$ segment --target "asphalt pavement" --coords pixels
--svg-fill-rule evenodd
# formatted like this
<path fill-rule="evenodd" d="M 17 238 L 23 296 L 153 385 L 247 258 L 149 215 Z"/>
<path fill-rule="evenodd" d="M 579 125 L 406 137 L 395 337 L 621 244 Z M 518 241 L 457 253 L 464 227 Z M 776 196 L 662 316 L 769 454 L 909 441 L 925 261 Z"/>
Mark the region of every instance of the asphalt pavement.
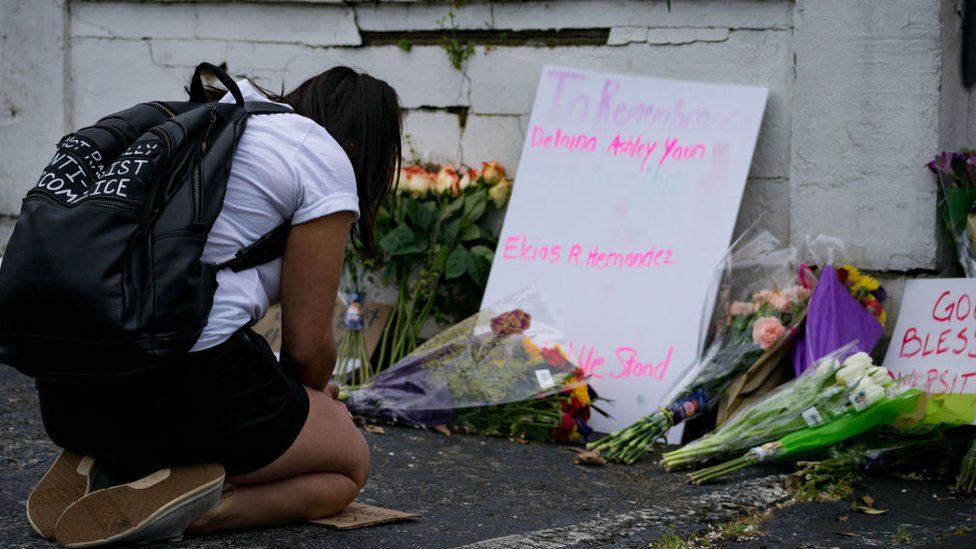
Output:
<path fill-rule="evenodd" d="M 724 482 L 706 486 L 691 486 L 681 474 L 665 474 L 651 457 L 634 466 L 587 467 L 573 464 L 573 452 L 566 447 L 542 443 L 520 444 L 505 439 L 462 435 L 445 436 L 436 432 L 386 426 L 384 434 L 366 433 L 373 452 L 373 473 L 360 501 L 422 515 L 418 520 L 340 532 L 309 524 L 186 539 L 173 544 L 179 547 L 227 547 L 440 548 L 465 546 L 490 548 L 629 547 L 731 546 L 746 547 L 976 546 L 976 500 L 955 498 L 944 483 L 871 477 L 857 494 L 870 494 L 887 512 L 878 516 L 850 512 L 850 499 L 827 503 L 795 503 L 783 485 L 787 469 L 767 468 L 744 472 Z M 55 547 L 35 536 L 23 514 L 28 490 L 44 473 L 58 451 L 44 436 L 32 382 L 11 369 L 0 366 L 0 517 L 0 547 Z"/>

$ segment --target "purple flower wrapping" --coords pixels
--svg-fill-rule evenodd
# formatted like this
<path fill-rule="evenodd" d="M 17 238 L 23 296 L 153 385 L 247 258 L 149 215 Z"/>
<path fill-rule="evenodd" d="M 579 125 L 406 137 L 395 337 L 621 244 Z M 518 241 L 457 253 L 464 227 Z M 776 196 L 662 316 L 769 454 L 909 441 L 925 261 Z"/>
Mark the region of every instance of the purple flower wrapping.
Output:
<path fill-rule="evenodd" d="M 866 308 L 853 297 L 848 290 L 839 280 L 833 267 L 829 265 L 823 268 L 819 281 L 811 297 L 804 332 L 797 341 L 793 351 L 793 363 L 795 372 L 798 377 L 818 359 L 847 344 L 856 340 L 858 350 L 870 353 L 883 333 L 883 327 Z"/>

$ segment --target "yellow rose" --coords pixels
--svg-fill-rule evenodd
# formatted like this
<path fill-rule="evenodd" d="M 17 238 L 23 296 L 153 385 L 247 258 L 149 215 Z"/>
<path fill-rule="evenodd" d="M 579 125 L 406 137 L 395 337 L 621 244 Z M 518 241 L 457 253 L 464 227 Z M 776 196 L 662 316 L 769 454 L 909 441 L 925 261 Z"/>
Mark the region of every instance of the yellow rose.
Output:
<path fill-rule="evenodd" d="M 499 209 L 505 206 L 511 194 L 512 188 L 512 183 L 508 180 L 503 178 L 494 185 L 489 191 L 489 196 L 497 209 Z"/>

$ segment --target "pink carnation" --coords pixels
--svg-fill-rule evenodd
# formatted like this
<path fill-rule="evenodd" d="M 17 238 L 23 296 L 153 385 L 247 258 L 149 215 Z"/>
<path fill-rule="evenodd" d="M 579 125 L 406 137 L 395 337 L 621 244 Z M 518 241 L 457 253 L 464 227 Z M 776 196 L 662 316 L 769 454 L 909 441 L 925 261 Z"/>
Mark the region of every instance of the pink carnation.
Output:
<path fill-rule="evenodd" d="M 753 341 L 760 346 L 763 350 L 767 350 L 777 343 L 787 331 L 778 317 L 760 317 L 753 326 L 753 334 L 752 332 Z"/>
<path fill-rule="evenodd" d="M 729 313 L 733 316 L 750 315 L 757 311 L 757 304 L 749 302 L 735 301 L 730 306 Z"/>
<path fill-rule="evenodd" d="M 793 291 L 794 297 L 796 302 L 801 303 L 808 301 L 812 294 L 811 290 L 802 286 L 795 286 Z"/>
<path fill-rule="evenodd" d="M 768 299 L 768 304 L 776 310 L 783 312 L 789 312 L 793 303 L 789 295 L 776 291 L 771 294 Z"/>

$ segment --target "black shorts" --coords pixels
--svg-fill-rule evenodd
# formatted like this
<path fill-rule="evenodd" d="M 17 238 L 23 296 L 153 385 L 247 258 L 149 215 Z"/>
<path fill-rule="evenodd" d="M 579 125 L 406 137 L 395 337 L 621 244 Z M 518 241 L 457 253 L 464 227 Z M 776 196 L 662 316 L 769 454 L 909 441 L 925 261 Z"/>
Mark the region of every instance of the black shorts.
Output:
<path fill-rule="evenodd" d="M 146 373 L 99 383 L 60 383 L 37 381 L 43 423 L 54 444 L 71 451 L 92 456 L 127 476 L 138 477 L 161 468 L 198 463 L 222 463 L 230 476 L 248 473 L 269 464 L 285 452 L 297 437 L 307 418 L 309 407 L 308 397 L 302 385 L 283 373 L 271 349 L 262 337 L 245 327 L 221 345 L 195 353 Z"/>

